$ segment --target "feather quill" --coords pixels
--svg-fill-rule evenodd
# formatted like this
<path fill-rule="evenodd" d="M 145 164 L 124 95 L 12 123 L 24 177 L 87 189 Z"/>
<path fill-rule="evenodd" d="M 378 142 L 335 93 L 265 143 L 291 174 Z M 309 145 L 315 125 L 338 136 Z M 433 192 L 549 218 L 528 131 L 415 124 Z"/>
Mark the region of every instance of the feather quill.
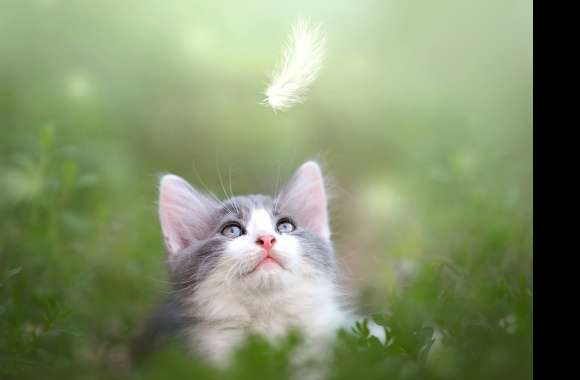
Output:
<path fill-rule="evenodd" d="M 320 24 L 312 25 L 303 20 L 299 20 L 293 27 L 288 43 L 284 50 L 282 59 L 279 65 L 272 75 L 270 84 L 265 91 L 266 97 L 265 101 L 274 111 L 284 111 L 296 104 L 303 102 L 310 86 L 316 78 L 323 63 L 325 48 L 325 37 Z"/>

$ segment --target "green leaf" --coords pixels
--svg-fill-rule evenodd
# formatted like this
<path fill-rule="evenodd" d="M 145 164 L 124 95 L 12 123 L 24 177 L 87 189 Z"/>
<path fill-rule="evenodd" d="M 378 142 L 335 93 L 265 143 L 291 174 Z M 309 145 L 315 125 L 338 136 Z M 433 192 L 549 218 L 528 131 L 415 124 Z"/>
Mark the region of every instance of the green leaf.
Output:
<path fill-rule="evenodd" d="M 388 325 L 388 315 L 386 314 L 376 313 L 371 316 L 373 321 L 378 325 L 383 327 L 387 327 Z"/>

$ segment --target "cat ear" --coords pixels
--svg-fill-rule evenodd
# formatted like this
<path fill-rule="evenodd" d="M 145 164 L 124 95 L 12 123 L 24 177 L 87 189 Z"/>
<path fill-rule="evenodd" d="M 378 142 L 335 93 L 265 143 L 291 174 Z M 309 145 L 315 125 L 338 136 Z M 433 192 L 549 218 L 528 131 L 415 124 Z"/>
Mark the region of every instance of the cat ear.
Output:
<path fill-rule="evenodd" d="M 160 222 L 166 245 L 170 254 L 174 254 L 186 247 L 192 240 L 203 240 L 208 232 L 208 227 L 211 221 L 212 213 L 216 206 L 216 202 L 210 199 L 196 190 L 185 180 L 175 175 L 169 174 L 163 176 L 160 181 L 159 198 L 159 214 Z"/>
<path fill-rule="evenodd" d="M 280 211 L 294 218 L 299 225 L 314 232 L 324 239 L 330 240 L 330 232 L 328 220 L 327 198 L 324 181 L 320 167 L 315 161 L 308 161 L 301 166 L 296 172 L 286 187 L 278 197 L 277 203 Z"/>

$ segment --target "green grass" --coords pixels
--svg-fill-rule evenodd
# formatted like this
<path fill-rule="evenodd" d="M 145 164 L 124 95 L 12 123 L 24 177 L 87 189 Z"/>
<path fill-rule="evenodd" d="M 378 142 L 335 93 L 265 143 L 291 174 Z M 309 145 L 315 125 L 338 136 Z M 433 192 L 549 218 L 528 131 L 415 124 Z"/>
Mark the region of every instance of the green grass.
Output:
<path fill-rule="evenodd" d="M 140 215 L 124 215 L 130 206 L 116 205 L 105 182 L 97 180 L 102 173 L 89 162 L 76 161 L 58 151 L 53 127 L 40 128 L 31 151 L 17 156 L 4 173 L 3 186 L 0 283 L 0 372 L 3 378 L 162 378 L 171 374 L 178 377 L 245 379 L 266 378 L 285 378 L 288 374 L 286 358 L 292 344 L 281 349 L 272 348 L 258 339 L 251 342 L 225 375 L 189 358 L 178 346 L 170 346 L 142 368 L 132 369 L 127 359 L 127 344 L 157 296 L 164 290 L 161 250 L 153 208 Z M 386 328 L 390 338 L 384 346 L 370 335 L 364 324 L 354 325 L 350 334 L 340 332 L 330 378 L 459 379 L 525 379 L 531 376 L 532 295 L 530 279 L 529 232 L 502 219 L 510 213 L 497 207 L 491 212 L 484 207 L 479 206 L 477 219 L 455 226 L 454 236 L 458 242 L 449 246 L 446 258 L 416 259 L 418 269 L 405 281 L 391 288 L 371 290 L 360 299 L 371 314 L 373 307 L 383 311 L 372 314 L 375 321 Z M 142 262 L 144 251 L 158 255 Z"/>
<path fill-rule="evenodd" d="M 385 347 L 368 337 L 362 324 L 338 338 L 330 379 L 530 379 L 532 355 L 532 2 L 516 0 L 373 1 L 189 1 L 103 0 L 90 4 L 52 0 L 0 2 L 0 379 L 160 379 L 171 378 L 284 379 L 288 373 L 286 358 L 298 338 L 290 336 L 287 346 L 275 349 L 254 338 L 223 374 L 187 356 L 179 346 L 173 344 L 139 368 L 129 366 L 127 345 L 167 285 L 162 243 L 155 207 L 158 175 L 170 171 L 221 196 L 230 186 L 235 194 L 269 193 L 307 159 L 320 158 L 332 182 L 332 232 L 339 259 L 359 310 L 386 327 L 391 338 Z M 329 41 L 327 62 L 305 103 L 285 113 L 273 113 L 258 104 L 267 76 L 277 59 L 290 25 L 300 15 L 325 23 Z"/>

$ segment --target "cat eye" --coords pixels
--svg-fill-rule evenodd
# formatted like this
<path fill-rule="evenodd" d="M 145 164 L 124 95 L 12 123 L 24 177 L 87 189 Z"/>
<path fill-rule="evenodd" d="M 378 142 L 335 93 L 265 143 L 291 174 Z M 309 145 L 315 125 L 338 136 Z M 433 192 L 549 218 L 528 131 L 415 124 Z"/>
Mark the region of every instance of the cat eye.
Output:
<path fill-rule="evenodd" d="M 227 223 L 222 229 L 221 233 L 225 236 L 231 238 L 236 238 L 244 234 L 244 232 L 241 226 L 237 223 Z"/>
<path fill-rule="evenodd" d="M 283 219 L 279 221 L 277 225 L 277 229 L 279 233 L 289 233 L 295 230 L 295 225 L 290 220 L 286 219 Z"/>

